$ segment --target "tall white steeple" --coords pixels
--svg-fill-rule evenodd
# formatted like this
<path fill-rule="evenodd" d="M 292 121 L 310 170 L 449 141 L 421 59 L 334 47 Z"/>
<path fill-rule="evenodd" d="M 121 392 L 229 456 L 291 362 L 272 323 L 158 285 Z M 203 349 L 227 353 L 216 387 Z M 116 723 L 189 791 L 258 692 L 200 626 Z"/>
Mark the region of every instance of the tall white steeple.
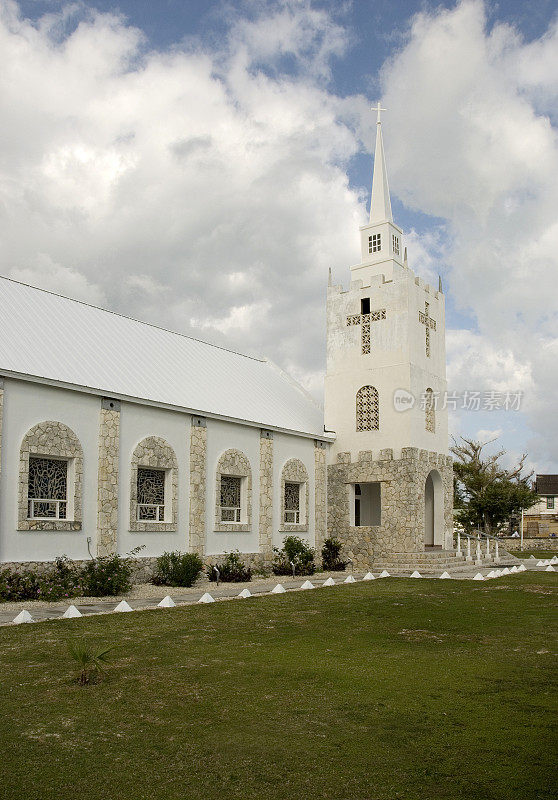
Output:
<path fill-rule="evenodd" d="M 353 278 L 366 280 L 373 275 L 383 274 L 390 279 L 403 265 L 402 231 L 393 221 L 389 187 L 383 142 L 381 114 L 384 110 L 378 101 L 377 108 L 376 139 L 369 222 L 368 224 L 360 228 L 361 240 L 361 263 L 352 267 Z"/>
<path fill-rule="evenodd" d="M 381 111 L 387 110 L 382 108 L 378 101 L 377 108 L 376 139 L 373 176 L 369 224 L 385 222 L 386 221 L 393 222 L 389 188 L 387 174 L 384 152 L 381 117 Z"/>

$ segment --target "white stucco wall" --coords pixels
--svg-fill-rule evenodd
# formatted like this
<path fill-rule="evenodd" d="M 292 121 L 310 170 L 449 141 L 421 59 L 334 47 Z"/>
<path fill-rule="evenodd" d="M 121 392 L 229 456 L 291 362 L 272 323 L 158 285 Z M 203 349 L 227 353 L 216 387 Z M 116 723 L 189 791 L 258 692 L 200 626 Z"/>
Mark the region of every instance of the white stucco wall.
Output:
<path fill-rule="evenodd" d="M 445 316 L 443 295 L 416 278 L 412 270 L 394 263 L 393 280 L 384 281 L 382 275 L 371 275 L 366 284 L 359 280 L 353 282 L 347 292 L 339 286 L 329 288 L 327 316 L 327 372 L 325 382 L 325 429 L 336 432 L 336 441 L 330 449 L 329 460 L 334 463 L 339 452 L 350 452 L 354 460 L 360 450 L 371 450 L 376 453 L 385 448 L 392 448 L 396 458 L 403 447 L 416 447 L 442 453 L 448 452 L 447 410 L 440 404 L 436 411 L 436 430 L 434 434 L 425 430 L 425 412 L 421 405 L 421 396 L 428 387 L 443 396 L 446 388 L 445 373 Z M 356 431 L 356 393 L 363 385 L 372 385 L 378 390 L 380 406 L 380 428 L 372 431 Z M 360 314 L 362 298 L 370 298 L 371 311 L 386 308 L 386 318 L 370 322 L 371 349 L 369 354 L 362 354 L 361 325 L 347 325 L 347 316 Z M 394 407 L 394 392 L 399 389 L 407 390 L 416 398 L 412 410 L 401 412 Z M 436 330 L 430 330 L 430 357 L 426 356 L 425 327 L 419 320 L 419 312 L 425 312 L 425 302 L 429 303 L 429 316 L 436 321 Z"/>
<path fill-rule="evenodd" d="M 144 557 L 160 555 L 163 551 L 174 550 L 187 551 L 189 515 L 189 456 L 190 416 L 183 413 L 137 404 L 122 402 L 120 416 L 119 493 L 118 553 L 123 554 L 140 545 L 146 546 L 138 555 Z M 139 442 L 149 436 L 161 437 L 174 449 L 178 463 L 178 513 L 176 531 L 130 531 L 130 482 L 132 453 Z"/>
<path fill-rule="evenodd" d="M 307 511 L 308 531 L 293 534 L 308 541 L 313 548 L 315 541 L 315 496 L 314 465 L 314 441 L 290 435 L 275 433 L 274 438 L 274 464 L 273 487 L 273 546 L 281 547 L 284 537 L 290 535 L 283 530 L 281 515 L 282 500 L 281 495 L 281 475 L 283 467 L 287 461 L 293 458 L 299 459 L 305 466 L 309 477 L 309 502 Z"/>
<path fill-rule="evenodd" d="M 2 468 L 0 486 L 0 561 L 23 561 L 50 560 L 64 554 L 73 559 L 88 559 L 87 536 L 91 537 L 91 553 L 96 552 L 98 441 L 100 398 L 88 394 L 5 378 L 4 383 L 4 406 L 2 446 Z M 73 430 L 80 442 L 83 450 L 83 522 L 81 531 L 17 531 L 18 506 L 19 455 L 22 439 L 30 428 L 42 421 L 57 421 L 63 423 Z"/>
<path fill-rule="evenodd" d="M 207 419 L 207 463 L 206 486 L 206 555 L 212 555 L 236 550 L 247 553 L 257 552 L 259 548 L 259 495 L 260 429 L 237 424 Z M 216 469 L 219 458 L 224 451 L 230 449 L 238 449 L 249 459 L 252 475 L 252 519 L 250 531 L 229 532 L 215 531 L 216 477 Z"/>

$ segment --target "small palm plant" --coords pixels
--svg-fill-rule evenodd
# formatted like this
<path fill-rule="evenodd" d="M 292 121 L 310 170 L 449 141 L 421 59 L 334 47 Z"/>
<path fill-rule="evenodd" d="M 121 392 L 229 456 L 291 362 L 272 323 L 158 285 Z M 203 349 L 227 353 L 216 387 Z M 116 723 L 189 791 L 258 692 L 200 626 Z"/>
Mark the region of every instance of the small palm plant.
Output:
<path fill-rule="evenodd" d="M 78 677 L 78 681 L 79 685 L 83 686 L 88 684 L 95 680 L 99 674 L 105 672 L 104 665 L 109 662 L 109 653 L 115 649 L 115 645 L 99 650 L 94 649 L 92 645 L 85 641 L 75 641 L 69 643 L 69 652 L 72 658 L 78 663 L 80 670 Z"/>

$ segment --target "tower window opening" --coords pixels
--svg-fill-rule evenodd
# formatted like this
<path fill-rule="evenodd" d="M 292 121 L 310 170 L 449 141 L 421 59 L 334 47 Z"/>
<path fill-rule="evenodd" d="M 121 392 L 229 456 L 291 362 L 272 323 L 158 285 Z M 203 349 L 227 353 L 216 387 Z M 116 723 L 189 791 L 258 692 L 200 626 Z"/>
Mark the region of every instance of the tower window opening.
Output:
<path fill-rule="evenodd" d="M 396 234 L 392 234 L 392 245 L 394 254 L 399 256 L 400 254 L 400 247 L 399 238 Z"/>
<path fill-rule="evenodd" d="M 361 301 L 361 314 L 370 314 L 370 298 L 362 298 Z"/>
<path fill-rule="evenodd" d="M 381 251 L 381 234 L 379 233 L 377 234 L 373 234 L 368 237 L 369 253 L 373 253 Z"/>

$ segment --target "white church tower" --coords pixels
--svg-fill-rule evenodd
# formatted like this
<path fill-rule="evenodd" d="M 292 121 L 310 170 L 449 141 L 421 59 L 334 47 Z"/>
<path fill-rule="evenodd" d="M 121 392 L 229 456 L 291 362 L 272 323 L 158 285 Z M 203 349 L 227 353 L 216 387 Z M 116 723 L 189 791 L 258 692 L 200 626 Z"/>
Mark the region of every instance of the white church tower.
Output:
<path fill-rule="evenodd" d="M 448 449 L 447 410 L 445 406 L 445 306 L 441 286 L 436 290 L 414 274 L 407 264 L 402 231 L 393 221 L 383 142 L 379 103 L 369 224 L 360 228 L 361 262 L 351 267 L 351 279 L 348 291 L 339 286 L 328 286 L 327 331 L 327 371 L 325 385 L 325 428 L 337 435 L 330 451 L 329 484 L 329 534 L 343 539 L 352 558 L 364 566 L 386 554 L 452 549 L 452 472 Z"/>

